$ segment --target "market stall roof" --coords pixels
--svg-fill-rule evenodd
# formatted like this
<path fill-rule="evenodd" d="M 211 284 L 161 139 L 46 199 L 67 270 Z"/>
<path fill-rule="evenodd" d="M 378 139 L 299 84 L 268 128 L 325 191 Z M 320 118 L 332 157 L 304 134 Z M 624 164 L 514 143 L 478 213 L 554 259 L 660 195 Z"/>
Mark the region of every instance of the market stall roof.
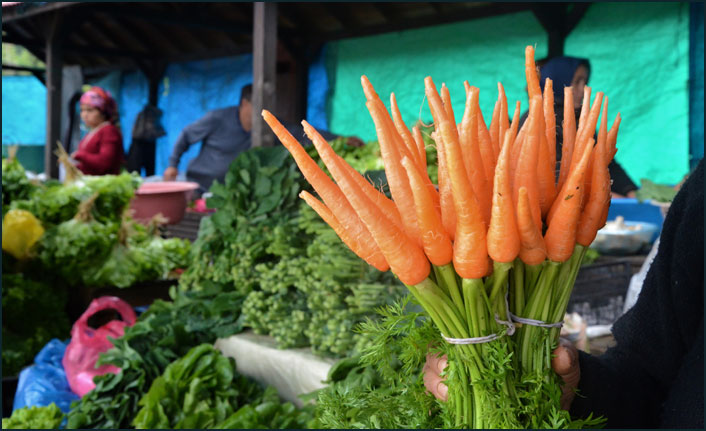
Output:
<path fill-rule="evenodd" d="M 133 68 L 143 61 L 159 59 L 169 62 L 210 58 L 251 52 L 253 41 L 253 3 L 109 3 L 53 2 L 27 3 L 3 2 L 2 24 L 3 28 L 3 42 L 19 44 L 27 48 L 39 58 L 45 58 L 47 28 L 56 15 L 63 15 L 65 20 L 64 63 L 99 69 Z M 422 2 L 368 3 L 293 3 L 277 3 L 278 39 L 291 51 L 329 41 L 421 27 L 530 10 L 542 12 L 542 7 L 528 3 L 469 2 L 447 3 Z M 575 9 L 579 13 L 586 7 L 580 3 Z M 552 6 L 552 10 L 559 10 L 559 6 Z"/>
<path fill-rule="evenodd" d="M 45 60 L 47 92 L 47 129 L 45 151 L 45 171 L 53 177 L 58 175 L 53 148 L 60 135 L 60 116 L 61 72 L 63 65 L 80 65 L 85 76 L 120 69 L 141 69 L 150 80 L 149 103 L 156 104 L 158 82 L 169 63 L 253 53 L 253 113 L 275 108 L 275 81 L 280 73 L 290 73 L 298 84 L 286 98 L 289 105 L 300 111 L 305 108 L 307 67 L 318 47 L 326 42 L 531 10 L 548 33 L 549 56 L 562 55 L 564 39 L 586 11 L 590 3 L 538 3 L 472 2 L 444 3 L 429 2 L 351 3 L 240 3 L 149 3 L 24 2 L 2 5 L 2 42 L 22 45 L 36 56 Z M 272 145 L 274 137 L 266 129 L 260 115 L 253 115 L 253 146 Z M 28 70 L 38 76 L 40 71 Z M 291 70 L 280 70 L 281 65 Z"/>

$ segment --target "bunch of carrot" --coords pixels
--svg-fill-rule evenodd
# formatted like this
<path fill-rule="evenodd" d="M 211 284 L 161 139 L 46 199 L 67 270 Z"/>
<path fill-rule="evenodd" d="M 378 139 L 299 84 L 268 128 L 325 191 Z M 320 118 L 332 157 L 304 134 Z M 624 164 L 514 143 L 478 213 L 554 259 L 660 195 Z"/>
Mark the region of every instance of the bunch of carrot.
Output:
<path fill-rule="evenodd" d="M 447 342 L 455 346 L 450 351 L 449 403 L 455 426 L 516 428 L 541 425 L 551 411 L 527 412 L 528 394 L 534 392 L 522 382 L 547 380 L 551 351 L 558 336 L 558 328 L 516 323 L 518 317 L 551 324 L 562 320 L 583 253 L 605 222 L 610 201 L 610 181 L 608 165 L 614 154 L 620 115 L 607 131 L 607 100 L 600 91 L 590 105 L 591 88 L 586 87 L 578 126 L 574 118 L 572 89 L 566 87 L 561 162 L 556 176 L 556 130 L 552 84 L 548 78 L 542 95 L 532 47 L 525 48 L 525 71 L 530 102 L 528 120 L 519 128 L 520 102 L 516 103 L 511 123 L 503 85 L 498 84 L 498 99 L 488 128 L 478 105 L 479 90 L 465 82 L 466 96 L 465 110 L 459 123 L 454 116 L 448 87 L 442 85 L 440 93 L 430 77 L 425 78 L 425 93 L 434 121 L 433 139 L 438 153 L 438 189 L 428 178 L 423 136 L 417 126 L 410 130 L 403 121 L 393 93 L 390 98 L 391 115 L 365 75 L 361 79 L 367 106 L 376 128 L 392 200 L 384 195 L 338 156 L 314 128 L 305 121 L 301 122 L 334 180 L 330 179 L 273 115 L 264 110 L 262 116 L 291 154 L 321 200 L 304 191 L 300 196 L 333 228 L 347 246 L 367 262 L 382 271 L 391 269 L 423 306 Z M 600 115 L 601 119 L 596 141 L 592 138 Z"/>

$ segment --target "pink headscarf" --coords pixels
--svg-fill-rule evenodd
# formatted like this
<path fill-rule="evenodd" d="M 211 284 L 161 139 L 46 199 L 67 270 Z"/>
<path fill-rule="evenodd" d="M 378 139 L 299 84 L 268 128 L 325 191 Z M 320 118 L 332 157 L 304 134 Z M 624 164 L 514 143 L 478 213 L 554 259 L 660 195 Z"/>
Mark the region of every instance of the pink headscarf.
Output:
<path fill-rule="evenodd" d="M 108 121 L 114 122 L 117 118 L 117 104 L 109 91 L 105 90 L 98 86 L 94 86 L 83 94 L 80 99 L 80 104 L 86 104 L 95 107 L 103 113 Z"/>

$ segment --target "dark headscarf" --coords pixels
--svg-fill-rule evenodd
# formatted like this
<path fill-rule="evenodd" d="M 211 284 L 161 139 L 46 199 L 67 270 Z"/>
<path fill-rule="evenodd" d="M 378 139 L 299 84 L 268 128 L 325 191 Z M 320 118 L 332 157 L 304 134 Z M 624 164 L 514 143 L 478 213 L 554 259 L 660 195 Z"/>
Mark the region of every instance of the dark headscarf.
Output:
<path fill-rule="evenodd" d="M 575 73 L 579 66 L 584 65 L 587 69 L 590 78 L 590 64 L 587 59 L 563 56 L 561 57 L 555 57 L 547 61 L 540 69 L 540 85 L 543 92 L 544 89 L 545 79 L 549 78 L 553 81 L 554 100 L 563 102 L 564 96 L 564 87 L 570 86 Z"/>

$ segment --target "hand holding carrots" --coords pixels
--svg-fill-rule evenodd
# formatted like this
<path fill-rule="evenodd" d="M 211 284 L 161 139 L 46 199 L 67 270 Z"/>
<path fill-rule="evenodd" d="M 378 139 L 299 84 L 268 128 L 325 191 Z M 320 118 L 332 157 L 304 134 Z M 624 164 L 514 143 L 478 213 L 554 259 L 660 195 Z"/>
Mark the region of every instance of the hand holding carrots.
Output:
<path fill-rule="evenodd" d="M 580 380 L 580 371 L 578 359 L 578 351 L 574 345 L 566 339 L 560 338 L 559 345 L 553 352 L 552 368 L 562 379 L 564 383 L 562 387 L 561 408 L 568 411 L 575 397 L 575 391 Z M 423 377 L 424 385 L 431 394 L 441 401 L 447 401 L 448 393 L 448 388 L 445 383 L 445 378 L 441 376 L 448 363 L 446 356 L 436 356 L 431 353 L 427 355 L 423 370 Z"/>

